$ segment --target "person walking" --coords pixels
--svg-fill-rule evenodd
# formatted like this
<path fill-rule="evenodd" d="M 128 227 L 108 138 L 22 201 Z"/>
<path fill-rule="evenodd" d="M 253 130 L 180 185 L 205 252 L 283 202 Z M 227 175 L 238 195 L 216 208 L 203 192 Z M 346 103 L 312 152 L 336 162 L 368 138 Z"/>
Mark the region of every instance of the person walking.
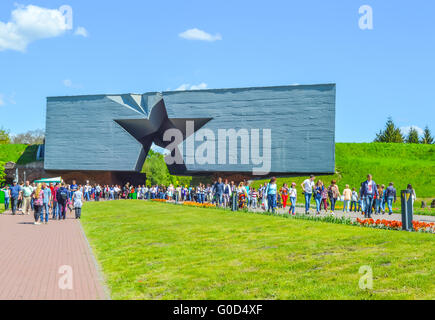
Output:
<path fill-rule="evenodd" d="M 63 219 L 64 221 L 66 217 L 66 208 L 68 200 L 68 191 L 63 182 L 57 193 L 57 199 L 59 206 L 59 220 Z M 75 190 L 77 191 L 77 187 Z"/>
<path fill-rule="evenodd" d="M 5 197 L 5 201 L 4 205 L 5 211 L 9 209 L 10 199 L 10 191 L 8 187 L 3 188 L 2 190 L 4 193 Z"/>
<path fill-rule="evenodd" d="M 22 190 L 19 184 L 14 179 L 13 184 L 9 189 L 11 206 L 12 211 L 12 215 L 15 215 L 17 210 L 18 201 L 21 200 L 22 192 L 21 194 Z"/>
<path fill-rule="evenodd" d="M 272 177 L 266 189 L 267 198 L 268 206 L 268 213 L 271 209 L 272 213 L 275 213 L 277 198 L 277 191 L 276 178 L 274 177 Z"/>
<path fill-rule="evenodd" d="M 34 213 L 34 220 L 35 220 L 34 224 L 36 225 L 40 225 L 42 223 L 38 221 L 42 215 L 42 211 L 44 195 L 43 193 L 41 184 L 38 184 L 32 194 L 33 199 Z"/>
<path fill-rule="evenodd" d="M 414 205 L 414 203 L 417 197 L 416 198 L 416 193 L 411 184 L 408 184 L 407 189 L 411 194 L 412 201 L 412 205 Z"/>
<path fill-rule="evenodd" d="M 301 185 L 304 194 L 305 200 L 305 213 L 308 214 L 309 214 L 310 207 L 310 203 L 315 185 L 314 183 L 315 177 L 314 175 L 311 175 L 310 178 L 305 180 Z"/>
<path fill-rule="evenodd" d="M 217 182 L 216 183 L 213 188 L 215 193 L 217 205 L 220 207 L 222 206 L 223 202 L 223 197 L 225 185 L 223 182 L 221 177 L 219 177 Z"/>
<path fill-rule="evenodd" d="M 314 189 L 314 196 L 316 204 L 316 212 L 319 216 L 321 209 L 322 197 L 324 190 L 324 185 L 322 181 L 320 180 L 319 179 Z"/>
<path fill-rule="evenodd" d="M 31 205 L 31 198 L 33 191 L 33 189 L 29 181 L 26 181 L 25 184 L 22 189 L 22 196 L 23 200 L 22 211 L 24 215 L 30 215 Z"/>
<path fill-rule="evenodd" d="M 395 190 L 394 186 L 394 184 L 392 181 L 386 189 L 385 194 L 388 210 L 389 210 L 389 215 L 392 215 L 393 213 L 393 200 L 395 204 L 397 200 L 396 188 Z"/>
<path fill-rule="evenodd" d="M 371 174 L 369 174 L 366 181 L 362 183 L 361 190 L 361 194 L 364 199 L 365 199 L 364 208 L 365 217 L 367 218 L 371 218 L 372 212 L 373 201 L 374 197 L 380 196 L 378 194 L 377 186 L 375 182 L 373 179 Z"/>
<path fill-rule="evenodd" d="M 352 198 L 352 191 L 349 186 L 350 185 L 346 185 L 345 189 L 343 191 L 343 203 L 344 201 L 343 208 L 343 212 L 349 213 L 350 211 L 350 205 Z"/>
<path fill-rule="evenodd" d="M 59 185 L 60 184 L 56 183 L 51 190 L 52 194 L 51 196 L 52 198 L 52 219 L 54 220 L 58 220 L 59 218 L 59 207 L 57 199 L 57 193 L 59 189 Z"/>
<path fill-rule="evenodd" d="M 350 209 L 351 213 L 352 211 L 357 212 L 358 195 L 354 187 L 352 190 L 351 202 Z"/>
<path fill-rule="evenodd" d="M 297 183 L 293 182 L 290 189 L 289 190 L 290 205 L 289 214 L 295 215 L 296 202 L 297 198 L 297 193 L 296 184 Z"/>
<path fill-rule="evenodd" d="M 50 212 L 51 192 L 51 191 L 49 187 L 44 183 L 42 184 L 43 202 L 43 206 L 40 215 L 40 222 L 43 223 L 44 223 L 44 215 L 45 217 L 45 224 L 49 224 L 48 223 Z"/>
<path fill-rule="evenodd" d="M 331 184 L 328 188 L 328 195 L 331 205 L 331 214 L 333 215 L 336 213 L 334 213 L 337 200 L 341 195 L 340 194 L 339 189 L 336 183 L 336 180 L 332 180 L 331 183 Z"/>
<path fill-rule="evenodd" d="M 285 210 L 286 208 L 289 195 L 289 189 L 287 183 L 284 183 L 281 189 L 280 188 L 280 193 L 282 201 L 282 205 Z"/>
<path fill-rule="evenodd" d="M 72 199 L 75 213 L 75 217 L 76 219 L 80 219 L 81 217 L 81 210 L 82 208 L 84 195 L 80 189 L 78 189 L 78 190 L 74 192 L 73 197 Z"/>

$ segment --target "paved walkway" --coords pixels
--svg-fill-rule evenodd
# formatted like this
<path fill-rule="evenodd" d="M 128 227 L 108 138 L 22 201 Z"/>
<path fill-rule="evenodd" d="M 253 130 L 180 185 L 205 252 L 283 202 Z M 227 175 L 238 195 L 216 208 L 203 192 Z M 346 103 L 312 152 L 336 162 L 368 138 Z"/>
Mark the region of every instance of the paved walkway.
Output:
<path fill-rule="evenodd" d="M 34 225 L 33 214 L 29 216 L 17 215 L 13 216 L 8 213 L 0 214 L 0 300 L 41 300 L 45 299 L 54 300 L 94 300 L 107 298 L 93 257 L 79 222 L 70 215 L 65 221 L 50 221 L 48 225 Z M 69 278 L 72 273 L 72 281 L 68 282 Z M 61 266 L 67 266 L 63 271 Z"/>

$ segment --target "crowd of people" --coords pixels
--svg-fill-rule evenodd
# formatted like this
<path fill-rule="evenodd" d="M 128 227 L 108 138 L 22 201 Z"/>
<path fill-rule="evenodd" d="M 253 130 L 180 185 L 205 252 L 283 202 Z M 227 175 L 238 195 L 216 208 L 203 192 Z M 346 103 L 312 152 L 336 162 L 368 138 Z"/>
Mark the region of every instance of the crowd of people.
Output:
<path fill-rule="evenodd" d="M 133 186 L 128 183 L 124 186 L 91 184 L 88 182 L 82 186 L 74 181 L 70 184 L 60 183 L 48 183 L 32 184 L 28 181 L 20 185 L 15 181 L 12 186 L 2 189 L 5 193 L 5 210 L 11 207 L 13 216 L 19 212 L 28 216 L 33 210 L 35 224 L 48 223 L 51 215 L 51 220 L 65 220 L 67 210 L 74 211 L 76 219 L 80 219 L 83 202 L 88 201 L 131 199 L 151 200 L 156 199 L 172 200 L 178 202 L 191 201 L 199 203 L 212 203 L 219 207 L 238 209 L 262 209 L 274 213 L 279 208 L 289 209 L 289 214 L 296 215 L 296 205 L 298 194 L 297 185 L 294 181 L 289 187 L 285 182 L 279 189 L 277 185 L 277 180 L 274 176 L 269 182 L 262 185 L 258 188 L 251 187 L 246 181 L 236 184 L 220 178 L 212 184 L 199 183 L 196 187 L 189 186 L 159 185 L 149 186 L 143 185 Z M 341 193 L 335 179 L 327 187 L 321 179 L 316 181 L 316 176 L 312 175 L 301 184 L 305 207 L 305 213 L 309 215 L 312 199 L 314 199 L 317 215 L 323 211 L 334 214 L 338 200 L 343 202 L 343 212 L 361 212 L 369 219 L 373 214 L 385 214 L 387 209 L 389 214 L 393 214 L 393 203 L 397 201 L 397 193 L 392 181 L 388 186 L 376 184 L 371 175 L 359 186 L 358 191 L 347 184 Z M 414 202 L 416 198 L 415 190 L 408 184 L 408 189 Z"/>

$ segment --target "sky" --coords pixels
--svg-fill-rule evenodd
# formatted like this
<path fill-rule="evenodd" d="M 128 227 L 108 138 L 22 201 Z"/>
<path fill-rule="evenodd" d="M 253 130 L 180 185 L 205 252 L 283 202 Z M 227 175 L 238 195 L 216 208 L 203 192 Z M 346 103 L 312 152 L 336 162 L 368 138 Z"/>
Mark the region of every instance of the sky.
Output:
<path fill-rule="evenodd" d="M 336 142 L 371 142 L 390 116 L 401 127 L 435 128 L 435 2 L 424 0 L 405 1 L 393 0 L 371 0 L 235 1 L 163 1 L 125 0 L 121 1 L 55 0 L 12 1 L 0 0 L 0 126 L 14 134 L 45 127 L 46 96 L 55 96 L 110 93 L 143 93 L 152 91 L 332 83 L 337 83 L 336 118 Z M 367 5 L 372 9 L 372 24 L 369 30 L 368 10 L 359 12 L 360 7 Z"/>

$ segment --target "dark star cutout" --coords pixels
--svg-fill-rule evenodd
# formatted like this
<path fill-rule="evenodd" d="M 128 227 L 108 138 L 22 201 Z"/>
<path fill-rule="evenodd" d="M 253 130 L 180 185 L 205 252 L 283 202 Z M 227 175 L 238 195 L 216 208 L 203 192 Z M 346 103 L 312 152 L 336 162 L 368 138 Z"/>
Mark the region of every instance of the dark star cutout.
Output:
<path fill-rule="evenodd" d="M 183 140 L 186 140 L 187 136 L 186 129 L 186 122 L 190 121 L 194 122 L 194 133 L 214 118 L 169 118 L 167 112 L 163 99 L 161 99 L 152 109 L 149 115 L 148 119 L 143 118 L 135 119 L 121 119 L 113 120 L 116 122 L 137 140 L 143 145 L 146 155 L 147 155 L 153 143 L 162 148 L 166 148 L 172 141 L 163 141 L 163 136 L 166 130 L 176 128 L 183 134 Z M 169 171 L 173 174 L 182 173 L 186 171 L 186 167 L 184 163 L 180 164 L 168 165 Z M 172 156 L 174 156 L 175 150 L 172 150 Z"/>

